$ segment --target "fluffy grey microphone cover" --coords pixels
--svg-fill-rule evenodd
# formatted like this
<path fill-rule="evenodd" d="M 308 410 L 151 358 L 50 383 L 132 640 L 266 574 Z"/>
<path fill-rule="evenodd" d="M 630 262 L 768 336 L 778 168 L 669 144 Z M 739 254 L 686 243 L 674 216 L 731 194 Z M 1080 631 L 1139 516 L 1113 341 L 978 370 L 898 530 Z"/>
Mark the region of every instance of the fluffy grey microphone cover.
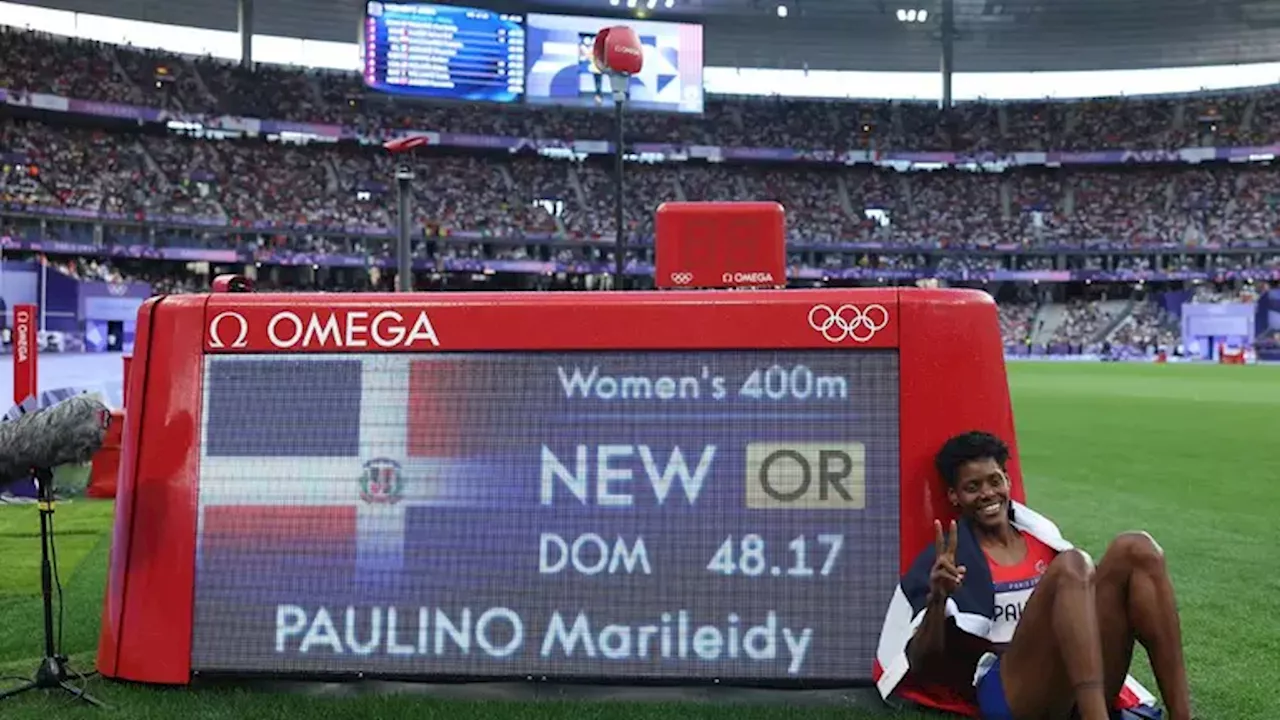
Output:
<path fill-rule="evenodd" d="M 108 408 L 98 400 L 86 394 L 68 399 L 48 408 L 23 416 L 16 420 L 0 424 L 0 480 L 12 480 L 26 475 L 32 467 L 51 469 L 64 464 L 88 462 L 103 444 L 110 417 Z"/>

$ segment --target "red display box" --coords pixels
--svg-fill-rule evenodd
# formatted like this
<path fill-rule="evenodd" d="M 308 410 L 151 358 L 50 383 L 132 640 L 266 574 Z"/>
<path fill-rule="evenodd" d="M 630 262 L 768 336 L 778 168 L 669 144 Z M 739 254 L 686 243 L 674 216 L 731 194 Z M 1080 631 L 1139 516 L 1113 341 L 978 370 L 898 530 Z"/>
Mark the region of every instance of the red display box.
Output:
<path fill-rule="evenodd" d="M 658 207 L 655 219 L 655 282 L 658 288 L 689 289 L 773 288 L 786 286 L 785 249 L 785 211 L 777 202 L 667 202 Z"/>
<path fill-rule="evenodd" d="M 817 351 L 847 353 L 852 367 L 863 352 L 893 355 L 884 366 L 896 368 L 897 386 L 886 395 L 897 400 L 897 568 L 902 571 L 932 537 L 932 520 L 951 516 L 931 460 L 942 443 L 953 434 L 974 429 L 996 432 L 1015 448 L 1010 468 L 1015 500 L 1024 500 L 996 308 L 990 296 L 979 291 L 891 288 L 736 292 L 333 294 L 218 294 L 155 297 L 140 308 L 122 453 L 113 542 L 97 665 L 105 677 L 157 684 L 187 684 L 193 676 L 193 628 L 197 604 L 197 548 L 201 519 L 201 459 L 206 450 L 207 367 L 227 356 L 379 358 L 394 364 L 398 355 L 466 354 L 614 352 L 628 356 L 689 351 L 802 353 Z M 366 501 L 391 500 L 386 464 L 367 477 L 361 493 Z M 876 633 L 884 604 L 863 608 Z M 846 680 L 869 680 L 869 663 Z M 321 400 L 330 388 L 313 390 Z M 885 603 L 894 587 L 883 587 Z M 244 397 L 246 407 L 261 399 Z"/>

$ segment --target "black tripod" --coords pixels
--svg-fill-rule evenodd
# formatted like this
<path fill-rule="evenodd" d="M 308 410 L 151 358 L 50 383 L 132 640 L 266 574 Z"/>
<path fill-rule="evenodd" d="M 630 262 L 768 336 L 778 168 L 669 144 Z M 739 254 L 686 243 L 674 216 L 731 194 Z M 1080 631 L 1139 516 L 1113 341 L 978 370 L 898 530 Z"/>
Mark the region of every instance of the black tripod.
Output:
<path fill-rule="evenodd" d="M 100 708 L 106 707 L 103 703 L 68 681 L 67 659 L 56 652 L 54 639 L 53 606 L 53 572 L 50 560 L 51 552 L 57 557 L 52 540 L 52 520 L 55 504 L 52 470 L 40 468 L 32 470 L 31 476 L 36 483 L 41 534 L 41 578 L 44 618 L 44 656 L 35 673 L 35 679 L 20 686 L 0 693 L 0 700 L 36 689 L 61 689 L 86 702 Z"/>

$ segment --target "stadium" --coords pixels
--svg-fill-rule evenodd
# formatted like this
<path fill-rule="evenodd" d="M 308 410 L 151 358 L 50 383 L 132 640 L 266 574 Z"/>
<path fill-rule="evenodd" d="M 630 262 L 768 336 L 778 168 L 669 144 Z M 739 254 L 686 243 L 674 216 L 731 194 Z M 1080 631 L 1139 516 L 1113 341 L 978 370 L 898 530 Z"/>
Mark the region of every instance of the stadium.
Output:
<path fill-rule="evenodd" d="M 1280 716 L 1269 686 L 1280 645 L 1267 576 L 1280 455 L 1269 449 L 1280 398 L 1280 11 L 1269 0 L 912 0 L 474 0 L 454 5 L 406 0 L 44 0 L 0 6 L 0 390 L 15 401 L 1 425 L 0 493 L 0 713 L 5 717 L 628 718 L 987 717 L 987 677 L 1020 709 L 1059 692 L 1061 716 L 1091 720 L 1093 692 L 1117 720 L 1266 720 Z M 932 626 L 912 559 L 972 536 L 983 572 L 1003 572 L 941 454 L 945 440 L 971 430 L 993 433 L 1010 446 L 968 458 L 993 461 L 1019 542 L 1057 552 L 1027 580 L 993 579 L 993 610 L 968 609 L 963 565 L 943 614 L 952 633 L 983 612 L 988 626 L 1053 617 L 1049 679 L 1024 696 L 990 652 L 952 698 L 929 691 L 911 643 L 894 665 L 895 607 L 910 638 Z M 99 449 L 38 482 L 25 435 L 87 395 L 110 411 Z M 1063 609 L 1077 586 L 1100 633 L 1126 622 L 1127 678 L 1104 639 L 1097 655 L 1106 683 L 1085 672 Z M 55 689 L 4 696 L 52 659 L 70 686 L 106 703 L 105 711 Z M 638 66 L 624 72 L 603 30 L 626 27 Z M 1001 605 L 1000 594 L 1029 581 L 1031 604 Z M 42 551 L 57 489 L 51 577 Z M 1034 529 L 1032 507 L 1063 534 Z"/>

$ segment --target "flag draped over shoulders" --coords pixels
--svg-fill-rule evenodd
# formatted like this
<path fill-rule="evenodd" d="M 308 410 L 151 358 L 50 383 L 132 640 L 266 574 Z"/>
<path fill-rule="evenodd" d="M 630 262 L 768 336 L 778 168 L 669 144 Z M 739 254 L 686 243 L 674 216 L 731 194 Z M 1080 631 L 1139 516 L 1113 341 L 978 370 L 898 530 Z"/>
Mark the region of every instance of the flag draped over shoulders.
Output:
<path fill-rule="evenodd" d="M 873 673 L 879 692 L 886 701 L 895 695 L 926 706 L 976 717 L 978 709 L 956 689 L 922 684 L 910 676 L 910 666 L 906 653 L 907 644 L 918 626 L 923 622 L 929 589 L 929 575 L 937 554 L 931 542 L 915 559 L 895 590 L 888 607 L 881 633 Z M 947 600 L 946 614 L 960 630 L 979 639 L 990 641 L 995 617 L 995 589 L 988 562 L 969 524 L 962 521 L 957 526 L 956 564 L 967 568 L 965 580 Z M 1015 501 L 1011 501 L 1013 526 L 1030 534 L 1058 553 L 1074 548 L 1052 521 Z M 1127 677 L 1121 696 L 1114 703 L 1119 709 L 1154 705 L 1155 697 L 1131 677 Z M 977 684 L 996 658 L 988 652 L 974 669 L 973 684 Z"/>

